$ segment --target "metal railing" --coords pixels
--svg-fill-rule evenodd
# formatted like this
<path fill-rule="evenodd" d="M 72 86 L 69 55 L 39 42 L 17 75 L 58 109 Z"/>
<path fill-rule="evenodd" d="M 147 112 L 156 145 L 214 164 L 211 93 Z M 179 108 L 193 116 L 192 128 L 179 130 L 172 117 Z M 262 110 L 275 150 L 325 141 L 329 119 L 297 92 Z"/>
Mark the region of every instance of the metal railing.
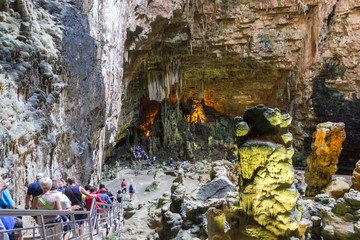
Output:
<path fill-rule="evenodd" d="M 112 204 L 98 203 L 93 199 L 90 211 L 80 211 L 58 210 L 31 210 L 9 209 L 0 209 L 0 216 L 31 217 L 36 217 L 39 223 L 32 226 L 30 226 L 8 230 L 0 230 L 0 239 L 3 239 L 3 234 L 6 234 L 10 232 L 19 233 L 26 233 L 26 235 L 22 234 L 30 239 L 43 239 L 47 240 L 54 239 L 94 239 L 94 236 L 99 235 L 102 229 L 106 229 L 106 236 L 111 231 L 119 235 L 122 227 L 123 209 L 122 203 L 116 202 Z M 65 222 L 55 222 L 45 223 L 44 219 L 53 216 L 69 216 L 69 221 Z M 81 222 L 84 222 L 84 233 L 80 236 L 77 231 Z M 83 220 L 75 220 L 75 215 L 87 215 Z M 69 231 L 64 231 L 66 226 Z M 64 234 L 68 234 L 67 238 Z M 100 207 L 96 207 L 97 204 Z"/>

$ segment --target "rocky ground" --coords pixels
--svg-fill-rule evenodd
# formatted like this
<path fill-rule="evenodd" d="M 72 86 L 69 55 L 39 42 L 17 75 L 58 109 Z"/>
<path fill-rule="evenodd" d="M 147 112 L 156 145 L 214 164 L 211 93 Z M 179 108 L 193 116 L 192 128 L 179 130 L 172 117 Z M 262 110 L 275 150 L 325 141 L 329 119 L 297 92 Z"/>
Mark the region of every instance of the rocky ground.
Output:
<path fill-rule="evenodd" d="M 176 179 L 175 172 L 172 168 L 167 171 L 163 171 L 161 166 L 157 165 L 149 169 L 140 171 L 136 173 L 133 169 L 126 168 L 119 171 L 116 179 L 109 181 L 103 182 L 110 191 L 115 195 L 118 190 L 122 190 L 120 185 L 123 178 L 125 179 L 128 185 L 132 184 L 135 190 L 134 199 L 130 201 L 130 196 L 128 192 L 124 195 L 125 203 L 124 207 L 125 209 L 129 207 L 136 209 L 130 218 L 125 219 L 122 239 L 147 239 L 147 236 L 155 234 L 154 229 L 158 223 L 154 220 L 154 225 L 149 225 L 152 221 L 150 220 L 151 216 L 158 214 L 157 204 L 159 200 L 164 194 L 170 198 L 171 191 L 170 190 L 174 180 Z M 192 195 L 200 185 L 203 180 L 209 179 L 208 174 L 204 173 L 199 173 L 191 171 L 191 172 L 185 174 L 186 195 Z M 150 191 L 146 191 L 146 188 L 151 185 L 155 181 L 159 181 L 158 188 Z M 194 175 L 198 179 L 193 179 Z M 158 221 L 161 219 L 155 219 Z"/>
<path fill-rule="evenodd" d="M 212 165 L 208 162 L 204 161 L 196 164 L 188 164 L 186 173 L 184 175 L 184 183 L 175 183 L 182 178 L 176 177 L 177 171 L 159 165 L 153 168 L 136 172 L 132 169 L 125 168 L 119 171 L 116 179 L 103 182 L 114 195 L 119 190 L 122 179 L 126 179 L 128 185 L 133 184 L 135 191 L 134 199 L 130 201 L 128 192 L 124 196 L 124 213 L 125 219 L 121 239 L 171 239 L 191 239 L 202 239 L 206 234 L 202 233 L 206 228 L 205 212 L 211 208 L 218 208 L 225 203 L 229 203 L 237 196 L 236 190 L 230 181 L 225 181 L 224 174 L 228 174 L 228 168 L 232 163 L 225 161 L 216 161 Z M 328 189 L 328 195 L 322 194 L 313 199 L 300 199 L 304 208 L 305 223 L 309 224 L 309 236 L 315 237 L 320 235 L 321 229 L 315 225 L 321 219 L 327 227 L 321 231 L 330 236 L 331 230 L 345 237 L 344 239 L 357 235 L 357 224 L 351 233 L 341 230 L 345 225 L 353 229 L 353 225 L 345 221 L 341 221 L 330 213 L 325 216 L 323 208 L 329 207 L 334 208 L 334 212 L 340 216 L 346 213 L 339 208 L 342 199 L 336 200 L 328 196 L 342 188 L 343 184 L 351 185 L 351 176 L 335 175 L 334 179 L 342 178 L 340 181 L 334 181 L 332 189 Z M 243 230 L 241 239 L 260 239 L 269 233 L 249 223 Z M 295 177 L 299 189 L 304 192 L 306 186 L 303 181 L 304 171 L 296 171 Z M 360 202 L 360 196 L 352 190 L 343 198 L 352 204 Z M 184 196 L 181 201 L 185 209 L 174 210 L 174 202 L 180 199 L 173 196 L 177 194 Z M 158 186 L 148 190 L 145 190 L 156 181 Z M 336 225 L 332 224 L 335 218 L 340 221 Z M 357 214 L 351 213 L 352 218 L 357 218 Z M 222 192 L 218 189 L 230 189 Z M 176 231 L 175 238 L 171 234 Z M 269 235 L 268 239 L 276 239 Z M 166 235 L 163 231 L 172 233 Z M 233 236 L 240 236 L 238 232 Z M 310 237 L 306 239 L 315 239 Z"/>

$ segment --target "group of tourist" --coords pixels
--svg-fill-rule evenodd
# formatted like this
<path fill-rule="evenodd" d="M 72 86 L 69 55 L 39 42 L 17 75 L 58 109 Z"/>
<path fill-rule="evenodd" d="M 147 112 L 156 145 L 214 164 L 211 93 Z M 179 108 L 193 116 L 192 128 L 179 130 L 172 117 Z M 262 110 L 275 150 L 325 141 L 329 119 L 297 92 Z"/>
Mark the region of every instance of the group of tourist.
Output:
<path fill-rule="evenodd" d="M 183 168 L 187 165 L 187 161 L 185 160 L 180 160 L 176 157 L 177 160 L 176 161 L 171 157 L 169 161 L 165 161 L 165 160 L 161 162 L 162 166 L 170 166 L 168 167 L 178 169 Z"/>
<path fill-rule="evenodd" d="M 135 159 L 140 160 L 148 160 L 149 158 L 148 154 L 146 152 L 141 146 L 136 145 L 132 148 L 132 152 Z"/>
<path fill-rule="evenodd" d="M 44 177 L 42 173 L 36 174 L 36 181 L 30 184 L 27 190 L 25 202 L 25 209 L 52 210 L 89 211 L 91 207 L 94 197 L 97 203 L 95 205 L 96 209 L 102 209 L 98 211 L 101 215 L 105 204 L 112 204 L 113 195 L 101 184 L 99 189 L 86 184 L 85 188 L 78 186 L 75 177 L 69 177 L 66 183 L 62 180 L 53 180 L 48 177 Z M 34 217 L 37 224 L 46 224 L 45 227 L 47 239 L 69 239 L 71 227 L 69 215 L 64 216 L 54 215 L 45 215 L 43 219 Z M 3 180 L 0 177 L 0 209 L 7 208 L 15 208 L 15 203 L 12 198 L 8 189 L 9 183 L 9 179 Z M 22 227 L 22 221 L 17 221 L 16 217 L 0 216 L 0 230 L 11 230 Z M 74 214 L 75 225 L 77 234 L 80 236 L 84 234 L 84 222 L 88 215 L 81 214 Z M 0 239 L 10 240 L 22 238 L 16 234 L 22 231 L 16 231 L 5 234 L 0 234 Z"/>
<path fill-rule="evenodd" d="M 66 182 L 62 180 L 46 177 L 41 173 L 37 173 L 35 181 L 28 186 L 25 201 L 25 209 L 51 210 L 90 211 L 94 198 L 95 200 L 95 207 L 100 214 L 103 213 L 105 208 L 114 201 L 114 197 L 112 193 L 108 191 L 104 184 L 100 184 L 99 188 L 89 185 L 84 187 L 77 185 L 75 177 L 69 177 Z M 76 231 L 79 236 L 84 235 L 84 222 L 88 215 L 80 214 L 70 214 L 66 216 L 52 215 L 46 215 L 42 218 L 34 216 L 36 223 L 45 225 L 47 239 L 57 239 L 66 240 L 70 238 L 71 226 L 69 216 L 74 216 Z M 21 239 L 21 231 L 16 231 L 16 228 L 22 228 L 22 221 L 14 217 L 0 216 L 0 230 L 15 230 L 6 234 L 0 234 L 0 239 L 11 240 Z M 12 198 L 8 189 L 9 183 L 9 179 L 2 180 L 0 176 L 0 209 L 9 208 L 7 209 L 15 208 L 15 203 Z M 118 202 L 122 202 L 123 194 L 126 193 L 128 188 L 130 196 L 130 201 L 133 200 L 135 191 L 132 184 L 127 187 L 127 183 L 124 178 L 121 183 L 121 188 L 116 197 Z"/>

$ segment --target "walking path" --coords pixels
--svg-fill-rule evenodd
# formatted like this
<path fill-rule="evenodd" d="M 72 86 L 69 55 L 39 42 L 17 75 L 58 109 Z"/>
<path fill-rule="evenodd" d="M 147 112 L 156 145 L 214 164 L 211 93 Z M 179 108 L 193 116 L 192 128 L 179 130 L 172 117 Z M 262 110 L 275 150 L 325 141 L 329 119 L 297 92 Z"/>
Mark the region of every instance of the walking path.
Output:
<path fill-rule="evenodd" d="M 126 169 L 120 171 L 117 179 L 110 181 L 103 182 L 108 189 L 113 193 L 115 193 L 121 188 L 120 185 L 123 178 L 125 178 L 127 182 L 127 186 L 133 184 L 135 191 L 134 199 L 132 202 L 133 206 L 137 209 L 133 216 L 124 220 L 124 227 L 120 239 L 123 240 L 130 240 L 147 239 L 148 236 L 155 234 L 161 210 L 156 207 L 159 198 L 166 192 L 170 193 L 171 187 L 173 182 L 176 177 L 167 175 L 161 177 L 155 180 L 160 182 L 159 188 L 151 192 L 146 192 L 145 189 L 155 181 L 153 174 L 147 175 L 148 171 L 142 171 L 137 175 L 134 174 L 134 170 Z M 190 193 L 199 187 L 199 182 L 185 177 L 186 192 Z M 125 194 L 124 209 L 128 205 L 129 193 Z"/>
<path fill-rule="evenodd" d="M 127 189 L 131 183 L 135 190 L 134 198 L 133 201 L 135 205 L 149 201 L 152 201 L 158 199 L 166 192 L 170 192 L 171 186 L 173 181 L 176 177 L 171 176 L 167 175 L 163 176 L 155 180 L 160 182 L 160 188 L 150 192 L 146 192 L 145 190 L 151 183 L 155 181 L 153 175 L 147 175 L 148 170 L 140 171 L 140 174 L 136 175 L 134 174 L 134 170 L 130 169 L 124 169 L 119 172 L 119 178 L 109 181 L 103 182 L 108 189 L 115 195 L 118 190 L 122 190 L 120 184 L 124 177 L 127 183 Z M 187 193 L 194 191 L 199 185 L 198 181 L 187 178 L 185 179 L 186 185 Z M 128 190 L 126 195 L 125 193 L 125 200 L 129 200 L 129 195 Z"/>

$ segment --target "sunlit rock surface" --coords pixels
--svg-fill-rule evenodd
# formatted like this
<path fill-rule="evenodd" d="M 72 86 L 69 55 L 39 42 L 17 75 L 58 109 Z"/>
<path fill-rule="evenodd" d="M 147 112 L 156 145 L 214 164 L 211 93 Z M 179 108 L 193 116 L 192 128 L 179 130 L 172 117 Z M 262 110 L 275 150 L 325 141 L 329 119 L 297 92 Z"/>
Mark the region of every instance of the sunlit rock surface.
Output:
<path fill-rule="evenodd" d="M 358 191 L 360 191 L 360 160 L 357 162 L 352 175 L 352 188 L 353 188 Z"/>
<path fill-rule="evenodd" d="M 326 187 L 323 191 L 323 192 L 327 194 L 331 197 L 335 199 L 337 199 L 344 196 L 344 194 L 348 192 L 350 189 L 350 185 L 346 182 L 345 178 L 341 177 L 337 177 L 331 181 Z"/>
<path fill-rule="evenodd" d="M 252 217 L 261 225 L 277 236 L 288 236 L 297 232 L 300 227 L 301 214 L 298 210 L 296 204 L 299 198 L 299 194 L 294 185 L 294 171 L 291 158 L 294 152 L 290 141 L 281 136 L 285 134 L 288 135 L 288 128 L 292 118 L 287 114 L 281 114 L 278 109 L 273 109 L 262 106 L 256 106 L 248 110 L 244 113 L 243 124 L 240 117 L 235 119 L 235 147 L 238 158 L 237 163 L 239 173 L 242 180 L 240 187 L 240 207 L 243 212 Z M 239 131 L 238 128 L 245 129 L 250 129 L 247 131 Z"/>
<path fill-rule="evenodd" d="M 338 159 L 342 149 L 342 144 L 346 137 L 345 130 L 345 123 L 339 123 L 325 122 L 317 125 L 317 129 L 313 136 L 312 153 L 307 159 L 307 165 L 305 173 L 305 181 L 307 184 L 307 186 L 305 194 L 308 196 L 314 196 L 327 186 L 331 181 L 332 176 L 336 173 L 337 169 Z"/>

